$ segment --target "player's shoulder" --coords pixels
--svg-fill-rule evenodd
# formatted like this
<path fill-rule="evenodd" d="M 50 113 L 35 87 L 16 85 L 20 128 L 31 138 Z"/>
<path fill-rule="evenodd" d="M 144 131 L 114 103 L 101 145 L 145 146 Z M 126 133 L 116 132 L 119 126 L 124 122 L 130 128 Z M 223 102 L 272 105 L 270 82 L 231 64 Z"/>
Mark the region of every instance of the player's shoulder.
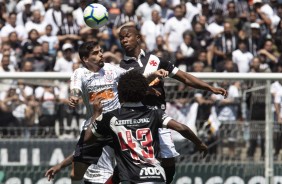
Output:
<path fill-rule="evenodd" d="M 89 70 L 84 67 L 81 67 L 74 70 L 75 75 L 76 74 L 83 74 L 89 72 Z"/>
<path fill-rule="evenodd" d="M 119 66 L 108 63 L 105 63 L 103 68 L 105 69 L 103 70 L 108 70 L 119 71 L 123 70 L 126 71 L 124 69 Z"/>

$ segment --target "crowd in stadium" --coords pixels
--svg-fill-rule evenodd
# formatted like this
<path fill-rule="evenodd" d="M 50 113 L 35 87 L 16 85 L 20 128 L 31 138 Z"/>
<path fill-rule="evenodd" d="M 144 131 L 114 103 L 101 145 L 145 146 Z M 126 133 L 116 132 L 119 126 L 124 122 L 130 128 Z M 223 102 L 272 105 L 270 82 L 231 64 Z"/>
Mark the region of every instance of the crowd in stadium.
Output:
<path fill-rule="evenodd" d="M 94 40 L 98 41 L 104 51 L 104 60 L 117 66 L 123 57 L 123 51 L 118 40 L 118 32 L 123 25 L 134 25 L 139 29 L 143 39 L 142 48 L 146 51 L 171 61 L 180 69 L 187 72 L 230 72 L 247 73 L 282 72 L 282 0 L 152 0 L 108 0 L 99 2 L 107 7 L 109 14 L 109 23 L 98 30 L 87 27 L 83 19 L 83 11 L 78 0 L 0 0 L 0 72 L 72 72 L 81 65 L 77 52 L 79 45 L 86 41 Z M 61 82 L 53 83 L 35 80 L 31 81 L 3 79 L 0 83 L 0 127 L 54 127 L 56 121 L 60 121 L 60 126 L 66 131 L 71 131 L 72 118 L 78 122 L 84 117 L 85 111 L 82 104 L 75 109 L 68 108 L 68 100 L 69 94 L 68 83 Z M 247 110 L 241 108 L 241 89 L 258 84 L 237 82 L 218 84 L 229 91 L 227 100 L 215 95 L 197 93 L 189 94 L 189 98 L 176 99 L 167 107 L 173 116 L 178 113 L 177 117 L 193 119 L 206 123 L 213 113 L 206 110 L 216 103 L 219 108 L 213 111 L 221 122 L 226 121 L 230 122 L 243 119 L 264 120 L 264 110 L 260 107 L 264 102 L 249 100 Z M 278 122 L 282 122 L 282 114 L 280 109 L 282 102 L 281 83 L 275 82 L 272 86 L 272 92 L 275 102 L 274 117 Z M 189 108 L 194 109 L 191 99 L 198 104 L 195 111 L 198 117 L 181 113 Z M 25 137 L 31 136 L 33 132 L 23 132 Z M 175 90 L 180 91 L 186 87 L 178 86 Z M 255 147 L 257 137 L 250 143 Z M 250 148 L 251 157 L 255 148 Z M 250 109 L 257 114 L 248 113 Z M 209 136 L 209 141 L 216 139 Z M 50 135 L 56 135 L 52 131 Z M 276 151 L 280 149 L 279 144 Z M 259 109 L 263 113 L 258 113 Z M 234 136 L 230 136 L 231 141 Z"/>

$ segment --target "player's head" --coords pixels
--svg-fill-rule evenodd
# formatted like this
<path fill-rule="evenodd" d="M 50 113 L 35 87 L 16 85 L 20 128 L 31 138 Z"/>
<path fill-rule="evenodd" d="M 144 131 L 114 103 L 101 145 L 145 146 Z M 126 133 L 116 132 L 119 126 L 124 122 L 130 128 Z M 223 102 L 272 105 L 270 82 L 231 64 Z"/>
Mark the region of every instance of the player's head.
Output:
<path fill-rule="evenodd" d="M 138 102 L 142 101 L 145 96 L 149 86 L 148 87 L 148 83 L 146 79 L 141 73 L 132 70 L 128 72 L 127 72 L 120 77 L 118 85 L 118 92 L 119 100 L 121 103 L 128 102 Z"/>
<path fill-rule="evenodd" d="M 142 42 L 140 33 L 138 31 L 135 26 L 123 26 L 120 31 L 119 34 L 119 39 L 122 47 L 124 48 L 125 52 L 132 52 L 136 49 L 140 50 L 140 46 L 141 42 Z"/>
<path fill-rule="evenodd" d="M 91 70 L 97 70 L 101 69 L 104 65 L 103 54 L 102 50 L 100 46 L 97 42 L 91 41 L 87 42 L 84 42 L 79 48 L 78 53 L 79 51 L 79 56 L 84 66 Z"/>

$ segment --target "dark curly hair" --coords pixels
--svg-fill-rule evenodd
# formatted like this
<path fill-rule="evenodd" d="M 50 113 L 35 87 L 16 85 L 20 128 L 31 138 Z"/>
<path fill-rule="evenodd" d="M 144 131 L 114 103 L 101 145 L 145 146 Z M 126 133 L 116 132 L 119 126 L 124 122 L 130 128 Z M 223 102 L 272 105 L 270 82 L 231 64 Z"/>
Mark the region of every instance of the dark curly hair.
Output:
<path fill-rule="evenodd" d="M 121 103 L 128 102 L 137 102 L 142 101 L 145 96 L 147 91 L 148 91 L 148 83 L 145 77 L 140 73 L 134 70 L 131 70 L 122 75 L 119 80 L 118 87 L 118 92 L 119 100 Z"/>

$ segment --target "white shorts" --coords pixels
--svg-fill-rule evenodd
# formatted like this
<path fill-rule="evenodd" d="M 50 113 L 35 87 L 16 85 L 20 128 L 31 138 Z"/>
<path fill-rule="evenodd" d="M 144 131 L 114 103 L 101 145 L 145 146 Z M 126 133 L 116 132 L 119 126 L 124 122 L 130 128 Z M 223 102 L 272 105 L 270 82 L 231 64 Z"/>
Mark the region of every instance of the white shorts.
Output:
<path fill-rule="evenodd" d="M 164 128 L 160 128 L 158 129 L 159 133 L 160 151 L 160 158 L 171 158 L 181 155 L 176 151 L 175 147 L 174 142 L 173 142 L 170 129 Z"/>

